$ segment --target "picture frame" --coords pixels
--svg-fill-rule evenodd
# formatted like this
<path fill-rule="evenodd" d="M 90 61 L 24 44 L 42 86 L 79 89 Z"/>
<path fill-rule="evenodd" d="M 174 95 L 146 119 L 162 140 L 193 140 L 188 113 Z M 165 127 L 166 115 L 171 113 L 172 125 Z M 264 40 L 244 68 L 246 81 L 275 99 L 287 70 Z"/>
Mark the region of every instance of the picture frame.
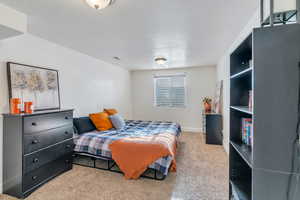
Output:
<path fill-rule="evenodd" d="M 21 98 L 21 111 L 24 111 L 24 102 L 29 101 L 33 102 L 34 111 L 57 110 L 61 108 L 60 93 L 59 78 L 59 74 L 58 70 L 18 63 L 12 62 L 7 62 L 7 75 L 9 95 L 9 99 L 14 98 Z"/>
<path fill-rule="evenodd" d="M 215 95 L 213 109 L 215 113 L 222 114 L 223 108 L 223 80 L 217 82 Z"/>

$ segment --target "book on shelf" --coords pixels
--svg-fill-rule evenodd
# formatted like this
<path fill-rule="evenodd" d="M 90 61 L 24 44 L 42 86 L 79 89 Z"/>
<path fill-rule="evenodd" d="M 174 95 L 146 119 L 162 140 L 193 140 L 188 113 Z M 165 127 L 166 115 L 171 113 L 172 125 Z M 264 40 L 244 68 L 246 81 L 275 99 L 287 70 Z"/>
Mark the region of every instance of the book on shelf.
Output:
<path fill-rule="evenodd" d="M 253 59 L 249 60 L 249 67 L 252 68 L 253 66 L 253 60 L 251 60 Z"/>
<path fill-rule="evenodd" d="M 252 119 L 250 118 L 242 118 L 242 126 L 241 130 L 242 138 L 242 142 L 248 146 L 253 146 L 253 128 Z"/>
<path fill-rule="evenodd" d="M 252 111 L 253 105 L 253 92 L 251 89 L 249 92 L 249 99 L 248 106 L 250 111 Z"/>

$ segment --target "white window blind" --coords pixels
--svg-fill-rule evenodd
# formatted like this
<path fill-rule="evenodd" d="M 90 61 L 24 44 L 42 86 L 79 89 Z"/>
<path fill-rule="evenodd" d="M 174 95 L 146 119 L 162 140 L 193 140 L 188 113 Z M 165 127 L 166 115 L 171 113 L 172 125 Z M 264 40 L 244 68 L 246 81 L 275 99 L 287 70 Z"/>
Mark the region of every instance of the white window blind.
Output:
<path fill-rule="evenodd" d="M 186 95 L 185 80 L 186 76 L 185 74 L 182 74 L 178 75 L 158 76 L 154 76 L 154 98 L 155 96 L 154 102 L 155 106 L 160 107 L 185 107 L 186 105 Z"/>

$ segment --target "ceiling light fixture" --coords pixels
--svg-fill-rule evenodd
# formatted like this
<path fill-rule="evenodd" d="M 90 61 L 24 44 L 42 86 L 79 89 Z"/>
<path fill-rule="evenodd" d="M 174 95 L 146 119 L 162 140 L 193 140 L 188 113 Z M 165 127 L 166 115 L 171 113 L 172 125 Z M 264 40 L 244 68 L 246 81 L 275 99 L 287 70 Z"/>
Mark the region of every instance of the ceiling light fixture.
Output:
<path fill-rule="evenodd" d="M 113 0 L 85 0 L 86 2 L 89 6 L 98 10 L 103 9 L 107 7 L 112 4 Z"/>
<path fill-rule="evenodd" d="M 155 61 L 158 65 L 162 65 L 166 64 L 167 60 L 167 59 L 163 57 L 159 57 L 155 59 Z"/>

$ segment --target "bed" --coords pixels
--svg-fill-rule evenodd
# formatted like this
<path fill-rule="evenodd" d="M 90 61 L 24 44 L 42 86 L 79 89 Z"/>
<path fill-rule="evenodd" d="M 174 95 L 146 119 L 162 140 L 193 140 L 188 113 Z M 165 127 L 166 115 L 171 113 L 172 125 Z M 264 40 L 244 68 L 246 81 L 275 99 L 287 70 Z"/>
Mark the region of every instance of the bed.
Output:
<path fill-rule="evenodd" d="M 131 120 L 126 120 L 126 125 L 124 129 L 120 130 L 113 129 L 106 131 L 97 131 L 91 122 L 88 118 L 78 118 L 74 120 L 74 126 L 76 130 L 75 132 L 74 139 L 75 146 L 74 148 L 75 156 L 82 156 L 89 157 L 94 159 L 94 163 L 92 167 L 96 168 L 95 159 L 105 160 L 108 162 L 107 167 L 102 169 L 119 172 L 119 170 L 112 170 L 113 166 L 115 166 L 115 162 L 112 158 L 112 154 L 111 150 L 108 146 L 113 142 L 125 138 L 134 138 L 146 136 L 153 136 L 157 135 L 161 133 L 168 133 L 173 135 L 179 137 L 181 132 L 181 128 L 179 124 L 171 122 L 153 121 Z M 154 171 L 154 179 L 163 180 L 167 176 L 171 164 L 173 159 L 172 156 L 167 156 L 160 158 L 147 167 Z M 157 178 L 157 171 L 162 175 L 161 178 Z M 142 175 L 142 177 L 150 178 L 148 176 Z"/>

